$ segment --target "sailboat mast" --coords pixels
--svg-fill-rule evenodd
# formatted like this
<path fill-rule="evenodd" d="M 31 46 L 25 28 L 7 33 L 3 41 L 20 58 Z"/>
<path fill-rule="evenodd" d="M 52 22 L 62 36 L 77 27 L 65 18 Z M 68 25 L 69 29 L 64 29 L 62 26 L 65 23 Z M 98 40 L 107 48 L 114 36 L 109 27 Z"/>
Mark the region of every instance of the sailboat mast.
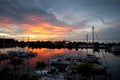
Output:
<path fill-rule="evenodd" d="M 87 44 L 87 55 L 88 53 L 88 34 L 86 34 Z"/>
<path fill-rule="evenodd" d="M 92 39 L 93 49 L 94 47 L 94 26 L 92 26 Z"/>
<path fill-rule="evenodd" d="M 94 43 L 94 26 L 92 26 L 92 38 L 93 42 L 92 40 L 93 48 L 93 55 L 95 55 L 94 48 L 95 48 Z"/>

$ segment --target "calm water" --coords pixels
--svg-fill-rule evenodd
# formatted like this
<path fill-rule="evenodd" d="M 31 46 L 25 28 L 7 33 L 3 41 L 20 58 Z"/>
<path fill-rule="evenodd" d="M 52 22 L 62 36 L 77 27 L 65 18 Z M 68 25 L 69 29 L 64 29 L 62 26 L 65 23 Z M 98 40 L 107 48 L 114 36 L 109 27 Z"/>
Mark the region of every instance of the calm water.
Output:
<path fill-rule="evenodd" d="M 37 56 L 33 58 L 27 59 L 24 60 L 24 62 L 25 64 L 20 66 L 20 72 L 21 74 L 26 73 L 33 73 L 36 69 L 35 70 L 36 62 L 39 61 L 46 61 L 44 62 L 48 63 L 49 59 L 54 56 L 60 54 L 74 54 L 78 53 L 84 55 L 87 53 L 87 50 L 85 49 L 78 49 L 77 51 L 74 49 L 71 50 L 67 49 L 52 49 L 40 48 L 42 49 L 37 48 L 33 49 L 29 48 L 30 49 L 26 48 L 6 48 L 4 49 L 0 49 L 1 53 L 2 54 L 6 54 L 7 51 L 27 51 L 25 52 L 29 51 L 36 52 L 37 54 Z M 111 74 L 111 79 L 114 80 L 119 80 L 120 76 L 120 58 L 118 54 L 117 56 L 112 53 L 105 52 L 105 50 L 100 50 L 100 52 L 95 52 L 96 56 L 100 57 L 101 58 L 102 58 L 103 65 L 107 67 L 108 67 L 108 73 Z M 9 61 L 8 59 L 7 61 L 3 60 L 5 61 L 0 61 L 0 70 L 1 70 L 7 66 L 10 66 L 7 64 Z M 93 52 L 93 50 L 92 49 L 88 49 L 88 52 L 90 54 L 94 53 Z M 100 76 L 102 77 L 98 78 L 98 80 L 103 80 L 105 79 L 104 76 Z"/>

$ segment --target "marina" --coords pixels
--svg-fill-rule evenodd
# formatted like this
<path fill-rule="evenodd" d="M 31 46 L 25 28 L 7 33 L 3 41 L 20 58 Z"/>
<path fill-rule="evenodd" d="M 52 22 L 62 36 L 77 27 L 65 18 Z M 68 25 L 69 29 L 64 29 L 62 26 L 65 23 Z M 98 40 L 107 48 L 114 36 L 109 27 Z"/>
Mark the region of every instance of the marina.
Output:
<path fill-rule="evenodd" d="M 92 49 L 88 49 L 89 54 L 87 54 L 87 50 L 85 49 L 79 49 L 77 52 L 75 49 L 71 50 L 67 49 L 45 49 L 47 48 L 38 49 L 40 48 L 34 49 L 23 48 L 27 51 L 30 52 L 30 51 L 37 54 L 36 56 L 32 58 L 28 58 L 24 59 L 24 65 L 21 65 L 20 70 L 19 76 L 22 76 L 24 74 L 28 74 L 28 68 L 29 70 L 29 75 L 39 75 L 41 74 L 39 70 L 38 72 L 35 67 L 37 61 L 43 61 L 49 65 L 45 68 L 45 73 L 43 69 L 43 77 L 40 78 L 43 80 L 48 80 L 52 79 L 61 80 L 67 80 L 66 77 L 66 75 L 68 79 L 68 75 L 71 78 L 75 78 L 73 77 L 78 76 L 78 78 L 82 78 L 82 76 L 80 77 L 81 76 L 75 73 L 77 72 L 73 72 L 71 76 L 71 72 L 73 71 L 77 71 L 79 70 L 75 70 L 75 65 L 79 64 L 88 63 L 86 58 L 86 56 L 89 56 L 91 58 L 91 54 L 92 56 L 92 58 L 94 58 L 92 54 L 93 52 Z M 106 80 L 107 77 L 107 80 L 114 80 L 119 78 L 119 72 L 118 72 L 120 68 L 119 67 L 119 61 L 120 57 L 118 57 L 115 55 L 108 52 L 103 51 L 105 50 L 100 50 L 100 52 L 95 52 L 96 57 L 98 61 L 101 61 L 102 59 L 102 63 L 98 64 L 94 62 L 93 68 L 94 68 L 90 74 L 91 74 L 89 78 L 93 79 L 94 78 L 96 79 L 94 80 L 99 80 L 98 76 L 99 77 L 101 78 L 99 79 Z M 6 60 L 1 60 L 0 63 L 1 70 L 7 67 L 9 67 L 11 66 L 6 64 L 9 63 L 9 59 L 8 58 L 6 62 Z M 13 48 L 14 50 L 19 49 L 23 50 L 24 49 L 22 48 Z M 9 51 L 6 51 L 11 49 L 6 49 L 3 51 L 7 52 Z M 89 62 L 91 64 L 93 64 L 93 59 L 92 62 Z M 104 52 L 104 55 L 102 55 L 102 52 Z M 62 78 L 57 76 L 63 76 Z M 49 70 L 53 69 L 52 72 Z M 103 57 L 105 56 L 106 58 Z M 29 60 L 29 65 L 28 63 Z M 55 64 L 52 64 L 53 63 Z M 105 67 L 107 68 L 104 68 Z M 56 75 L 56 78 L 55 76 Z"/>

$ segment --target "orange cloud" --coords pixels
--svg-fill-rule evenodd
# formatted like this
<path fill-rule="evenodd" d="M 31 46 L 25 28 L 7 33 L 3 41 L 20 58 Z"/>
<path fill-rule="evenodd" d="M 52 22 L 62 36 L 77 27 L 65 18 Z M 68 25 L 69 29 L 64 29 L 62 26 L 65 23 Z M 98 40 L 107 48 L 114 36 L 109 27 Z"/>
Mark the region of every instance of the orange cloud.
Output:
<path fill-rule="evenodd" d="M 69 27 L 59 26 L 55 26 L 49 23 L 42 23 L 40 24 L 31 26 L 29 29 L 29 30 L 26 31 L 26 34 L 29 33 L 37 34 L 35 33 L 40 34 L 46 34 L 47 35 L 54 34 L 58 35 L 65 34 L 70 30 L 72 29 Z M 25 26 L 28 27 L 30 26 Z M 28 29 L 28 28 L 27 27 L 27 29 Z"/>
<path fill-rule="evenodd" d="M 49 38 L 58 37 L 56 36 L 67 34 L 72 28 L 71 27 L 67 27 L 54 25 L 50 23 L 46 22 L 41 22 L 43 23 L 33 24 L 35 25 L 28 24 L 24 24 L 22 25 L 26 30 L 24 34 L 33 35 L 31 34 L 38 35 L 35 37 L 42 36 L 42 38 Z"/>
<path fill-rule="evenodd" d="M 38 16 L 32 15 L 28 15 L 24 17 L 24 21 L 26 21 L 22 23 L 18 23 L 9 19 L 7 19 L 3 21 L 0 22 L 0 26 L 1 25 L 7 28 L 8 26 L 8 28 L 15 27 L 14 25 L 16 25 L 18 27 L 23 28 L 20 30 L 25 30 L 20 32 L 23 32 L 17 36 L 22 36 L 20 35 L 24 36 L 31 35 L 33 40 L 39 40 L 43 39 L 42 40 L 49 39 L 53 38 L 52 39 L 61 36 L 59 35 L 64 35 L 69 33 L 73 28 L 74 30 L 74 28 L 70 26 L 58 25 L 48 21 L 46 21 L 52 17 L 50 16 Z M 17 29 L 19 28 L 15 28 Z M 19 30 L 15 30 L 17 31 Z M 15 34 L 17 34 L 16 32 Z"/>
<path fill-rule="evenodd" d="M 23 24 L 19 25 L 22 26 L 25 30 L 24 34 L 29 35 L 34 35 L 34 38 L 36 34 L 36 38 L 41 37 L 43 38 L 41 39 L 48 39 L 60 36 L 60 35 L 64 35 L 69 33 L 72 29 L 75 29 L 69 26 L 58 25 L 45 21 L 47 17 L 42 16 L 42 17 L 31 16 L 26 19 L 29 20 L 31 23 L 31 21 L 34 22 L 30 24 L 28 23 Z"/>

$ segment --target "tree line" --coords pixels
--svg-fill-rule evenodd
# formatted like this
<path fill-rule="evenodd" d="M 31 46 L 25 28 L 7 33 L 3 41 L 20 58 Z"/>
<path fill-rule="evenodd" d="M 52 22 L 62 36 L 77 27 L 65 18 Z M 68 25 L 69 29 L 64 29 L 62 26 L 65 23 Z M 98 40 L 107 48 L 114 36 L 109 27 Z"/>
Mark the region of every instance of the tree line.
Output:
<path fill-rule="evenodd" d="M 91 42 L 86 43 L 88 42 L 80 42 L 82 41 L 77 42 L 73 41 L 74 42 L 70 41 L 64 41 L 66 40 L 58 41 L 48 41 L 50 40 L 46 41 L 26 41 L 28 42 L 23 41 L 19 41 L 12 39 L 6 39 L 0 38 L 0 48 L 12 47 L 16 47 L 16 46 L 20 47 L 24 47 L 39 48 L 54 48 L 52 49 L 57 48 L 66 48 L 70 49 L 75 48 L 93 48 L 92 45 L 94 45 L 94 48 L 108 48 L 114 46 L 120 46 L 120 42 L 118 43 L 106 43 L 94 42 L 94 44 Z M 105 47 L 100 47 L 100 46 L 104 46 Z"/>

